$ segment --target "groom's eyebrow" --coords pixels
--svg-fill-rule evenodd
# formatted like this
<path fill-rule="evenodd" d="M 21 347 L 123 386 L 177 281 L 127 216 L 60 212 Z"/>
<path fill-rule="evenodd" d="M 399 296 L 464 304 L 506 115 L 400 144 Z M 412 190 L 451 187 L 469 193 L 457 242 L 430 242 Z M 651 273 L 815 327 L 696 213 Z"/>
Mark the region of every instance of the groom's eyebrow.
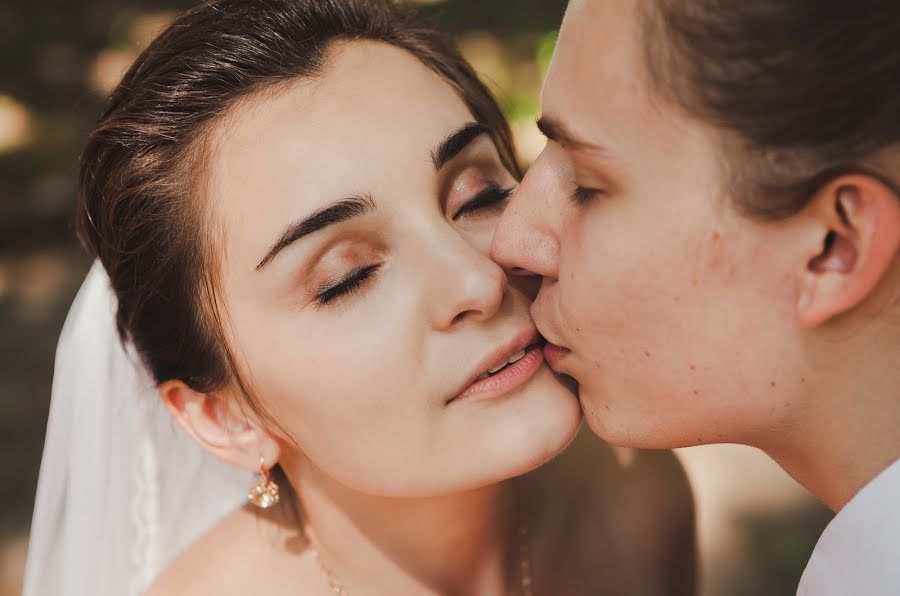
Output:
<path fill-rule="evenodd" d="M 579 150 L 599 152 L 606 152 L 605 148 L 599 145 L 580 138 L 559 121 L 551 116 L 544 115 L 539 118 L 536 123 L 537 127 L 544 136 L 549 140 L 570 148 L 575 150 Z"/>

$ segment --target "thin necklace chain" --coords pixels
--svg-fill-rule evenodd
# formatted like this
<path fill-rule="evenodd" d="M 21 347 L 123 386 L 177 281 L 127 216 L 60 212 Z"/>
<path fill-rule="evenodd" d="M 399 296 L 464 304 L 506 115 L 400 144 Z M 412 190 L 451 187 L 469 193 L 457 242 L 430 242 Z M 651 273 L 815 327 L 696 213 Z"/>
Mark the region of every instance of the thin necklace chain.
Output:
<path fill-rule="evenodd" d="M 520 596 L 534 596 L 532 585 L 533 583 L 532 579 L 531 558 L 529 539 L 527 527 L 524 521 L 521 521 L 518 528 L 519 564 Z"/>
<path fill-rule="evenodd" d="M 517 538 L 519 554 L 519 566 L 518 573 L 520 585 L 520 596 L 534 596 L 533 589 L 530 548 L 527 528 L 524 523 L 520 523 L 517 533 Z M 340 582 L 334 573 L 321 559 L 320 552 L 311 529 L 307 525 L 306 532 L 312 553 L 322 573 L 326 579 L 332 592 L 337 596 L 350 596 L 349 592 Z"/>

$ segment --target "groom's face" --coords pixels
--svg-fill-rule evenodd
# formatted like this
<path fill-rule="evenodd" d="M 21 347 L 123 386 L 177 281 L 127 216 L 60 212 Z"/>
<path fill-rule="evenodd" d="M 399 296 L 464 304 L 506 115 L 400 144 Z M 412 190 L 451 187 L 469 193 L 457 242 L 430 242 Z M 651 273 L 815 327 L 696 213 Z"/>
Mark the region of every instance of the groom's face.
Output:
<path fill-rule="evenodd" d="M 545 277 L 531 312 L 542 334 L 561 349 L 548 348 L 547 355 L 555 369 L 576 379 L 587 420 L 596 432 L 615 444 L 649 447 L 670 447 L 718 441 L 752 441 L 752 433 L 783 421 L 784 409 L 778 399 L 792 360 L 802 357 L 788 321 L 792 320 L 792 284 L 786 259 L 770 248 L 782 242 L 778 224 L 756 224 L 738 214 L 729 204 L 720 140 L 713 129 L 688 118 L 657 95 L 647 76 L 642 43 L 661 43 L 660 39 L 644 39 L 636 0 L 572 0 L 544 88 L 541 127 L 549 141 L 515 195 L 494 237 L 494 257 L 504 266 L 522 268 Z"/>

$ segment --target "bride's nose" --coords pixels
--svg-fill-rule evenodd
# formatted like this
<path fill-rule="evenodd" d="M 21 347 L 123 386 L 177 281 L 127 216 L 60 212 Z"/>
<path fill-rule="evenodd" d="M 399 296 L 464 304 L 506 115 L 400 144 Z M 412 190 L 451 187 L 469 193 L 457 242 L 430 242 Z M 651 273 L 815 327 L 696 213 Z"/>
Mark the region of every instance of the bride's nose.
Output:
<path fill-rule="evenodd" d="M 481 321 L 491 319 L 499 311 L 505 295 L 508 279 L 502 268 L 490 259 L 488 255 L 480 251 L 465 240 L 457 236 L 456 241 L 438 249 L 439 256 L 427 275 L 432 276 L 431 316 L 433 328 L 440 330 L 446 330 L 465 321 Z"/>

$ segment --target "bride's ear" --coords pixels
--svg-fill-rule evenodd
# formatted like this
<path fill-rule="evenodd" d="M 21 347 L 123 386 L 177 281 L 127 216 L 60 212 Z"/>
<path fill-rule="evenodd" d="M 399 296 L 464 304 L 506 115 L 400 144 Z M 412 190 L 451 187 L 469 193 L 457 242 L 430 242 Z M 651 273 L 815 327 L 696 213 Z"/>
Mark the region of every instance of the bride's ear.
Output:
<path fill-rule="evenodd" d="M 890 188 L 873 177 L 861 174 L 851 174 L 837 178 L 824 187 L 813 197 L 807 209 L 808 216 L 802 225 L 807 245 L 807 253 L 801 266 L 797 304 L 797 318 L 804 326 L 814 327 L 851 310 L 872 295 L 880 283 L 890 271 L 900 247 L 900 200 Z"/>
<path fill-rule="evenodd" d="M 276 439 L 255 419 L 250 420 L 237 405 L 235 399 L 222 392 L 203 393 L 195 391 L 180 381 L 168 381 L 159 386 L 159 390 L 164 402 L 173 416 L 198 444 L 224 462 L 254 472 L 259 471 L 262 458 L 268 468 L 278 461 L 280 454 L 280 446 Z"/>

